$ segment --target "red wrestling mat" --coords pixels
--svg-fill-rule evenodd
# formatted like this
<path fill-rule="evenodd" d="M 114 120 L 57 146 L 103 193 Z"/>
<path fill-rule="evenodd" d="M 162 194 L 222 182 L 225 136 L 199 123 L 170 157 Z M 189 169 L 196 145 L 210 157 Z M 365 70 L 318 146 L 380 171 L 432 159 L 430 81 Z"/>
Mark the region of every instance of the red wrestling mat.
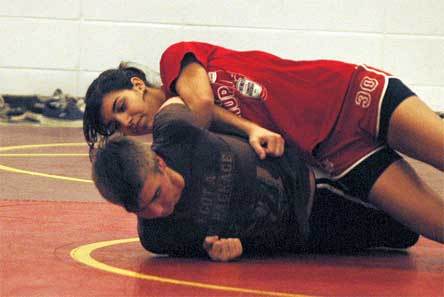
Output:
<path fill-rule="evenodd" d="M 395 251 L 376 251 L 350 255 L 304 255 L 266 259 L 243 259 L 237 262 L 224 264 L 198 259 L 175 259 L 164 257 L 156 257 L 144 250 L 137 241 L 116 242 L 112 240 L 133 238 L 137 236 L 135 217 L 116 207 L 102 202 L 13 201 L 0 201 L 1 296 L 198 296 L 444 296 L 444 251 L 443 246 L 424 239 L 407 252 Z M 86 261 L 85 265 L 77 261 Z"/>
<path fill-rule="evenodd" d="M 38 297 L 99 296 L 426 296 L 444 296 L 444 246 L 423 239 L 413 248 L 406 252 L 375 251 L 353 255 L 305 255 L 267 259 L 243 259 L 239 262 L 224 264 L 204 260 L 178 259 L 155 257 L 143 249 L 138 242 L 124 240 L 137 237 L 135 217 L 114 206 L 102 201 L 90 180 L 90 165 L 81 129 L 63 128 L 48 128 L 10 125 L 0 127 L 0 297 L 34 296 Z M 442 174 L 421 166 L 420 171 L 438 192 L 444 194 Z"/>

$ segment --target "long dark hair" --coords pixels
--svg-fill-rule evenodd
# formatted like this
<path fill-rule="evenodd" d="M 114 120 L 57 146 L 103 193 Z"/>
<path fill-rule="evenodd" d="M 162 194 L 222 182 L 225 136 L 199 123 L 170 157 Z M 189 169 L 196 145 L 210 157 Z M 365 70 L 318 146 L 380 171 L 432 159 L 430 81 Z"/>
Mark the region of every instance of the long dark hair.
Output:
<path fill-rule="evenodd" d="M 131 77 L 137 77 L 143 80 L 148 85 L 145 74 L 138 69 L 133 68 L 117 69 L 109 69 L 101 73 L 91 84 L 88 88 L 85 97 L 85 102 L 86 104 L 83 119 L 83 131 L 85 139 L 89 146 L 90 150 L 90 159 L 95 145 L 99 141 L 99 137 L 102 136 L 105 140 L 116 131 L 115 130 L 105 126 L 101 116 L 101 112 L 103 97 L 110 92 L 118 90 L 128 89 L 132 89 L 133 85 L 131 81 Z"/>

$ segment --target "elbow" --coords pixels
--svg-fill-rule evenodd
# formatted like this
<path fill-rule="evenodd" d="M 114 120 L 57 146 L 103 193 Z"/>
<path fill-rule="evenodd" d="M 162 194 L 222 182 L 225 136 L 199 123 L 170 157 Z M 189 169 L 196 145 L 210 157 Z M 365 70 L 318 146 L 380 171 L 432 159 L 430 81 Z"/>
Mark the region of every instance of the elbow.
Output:
<path fill-rule="evenodd" d="M 207 115 L 210 116 L 212 118 L 213 115 L 214 101 L 213 97 L 202 97 L 201 104 L 201 110 L 202 110 L 209 114 Z"/>
<path fill-rule="evenodd" d="M 207 128 L 208 128 L 213 120 L 213 114 L 214 102 L 212 97 L 201 97 L 199 101 L 198 99 L 198 104 L 193 104 L 189 106 L 190 110 L 197 116 L 197 123 L 200 127 Z"/>

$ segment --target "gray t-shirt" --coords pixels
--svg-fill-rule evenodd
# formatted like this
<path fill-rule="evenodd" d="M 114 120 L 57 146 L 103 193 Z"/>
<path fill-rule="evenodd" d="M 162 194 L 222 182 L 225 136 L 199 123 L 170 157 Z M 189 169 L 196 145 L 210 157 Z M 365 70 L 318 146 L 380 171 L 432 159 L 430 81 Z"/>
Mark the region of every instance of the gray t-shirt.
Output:
<path fill-rule="evenodd" d="M 300 249 L 308 234 L 309 198 L 308 171 L 305 165 L 299 159 L 279 158 L 259 160 L 247 141 L 237 136 L 217 134 L 195 126 L 193 115 L 186 106 L 179 104 L 172 104 L 163 109 L 155 116 L 153 136 L 153 149 L 164 158 L 169 166 L 184 176 L 186 186 L 173 214 L 166 218 L 150 219 L 139 219 L 139 236 L 144 247 L 153 252 L 181 256 L 207 255 L 202 246 L 205 237 L 211 235 L 240 238 L 244 249 L 244 253 L 269 253 Z"/>

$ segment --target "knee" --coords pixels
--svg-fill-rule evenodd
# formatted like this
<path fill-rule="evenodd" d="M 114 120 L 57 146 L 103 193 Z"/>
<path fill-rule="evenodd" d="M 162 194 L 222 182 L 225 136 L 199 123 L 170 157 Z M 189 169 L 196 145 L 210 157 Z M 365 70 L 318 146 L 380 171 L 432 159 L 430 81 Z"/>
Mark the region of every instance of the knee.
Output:
<path fill-rule="evenodd" d="M 444 222 L 440 222 L 442 223 L 435 229 L 437 230 L 434 235 L 430 238 L 440 243 L 444 244 Z"/>
<path fill-rule="evenodd" d="M 392 218 L 387 216 L 385 224 L 386 234 L 386 239 L 384 245 L 386 247 L 398 249 L 406 249 L 411 247 L 417 243 L 419 239 L 420 235 Z"/>
<path fill-rule="evenodd" d="M 398 247 L 396 248 L 405 249 L 409 248 L 413 246 L 418 242 L 420 235 L 411 231 L 409 231 L 402 237 L 398 243 Z"/>

